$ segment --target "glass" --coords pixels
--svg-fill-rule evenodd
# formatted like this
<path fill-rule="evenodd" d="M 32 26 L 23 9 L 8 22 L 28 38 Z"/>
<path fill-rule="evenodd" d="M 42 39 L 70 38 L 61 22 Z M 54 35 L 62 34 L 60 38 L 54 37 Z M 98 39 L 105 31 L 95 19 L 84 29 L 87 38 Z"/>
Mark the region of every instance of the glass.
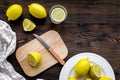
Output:
<path fill-rule="evenodd" d="M 67 11 L 66 8 L 61 5 L 56 5 L 52 6 L 52 7 L 49 12 L 49 15 L 51 20 L 54 24 L 58 24 L 62 22 L 66 19 L 67 15 Z"/>

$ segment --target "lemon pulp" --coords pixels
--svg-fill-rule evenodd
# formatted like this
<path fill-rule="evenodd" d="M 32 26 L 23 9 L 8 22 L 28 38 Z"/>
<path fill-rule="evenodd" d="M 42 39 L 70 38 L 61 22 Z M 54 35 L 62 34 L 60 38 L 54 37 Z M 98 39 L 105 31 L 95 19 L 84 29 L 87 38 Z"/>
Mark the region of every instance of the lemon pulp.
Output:
<path fill-rule="evenodd" d="M 27 56 L 28 63 L 32 66 L 34 66 L 34 67 L 38 65 L 41 61 L 41 55 L 39 53 L 35 52 L 30 52 Z"/>
<path fill-rule="evenodd" d="M 99 78 L 100 77 L 102 72 L 101 67 L 97 64 L 93 64 L 91 67 L 90 72 L 90 76 L 93 78 Z"/>
<path fill-rule="evenodd" d="M 51 14 L 51 18 L 56 21 L 59 22 L 63 21 L 65 19 L 66 15 L 65 11 L 61 8 L 56 8 L 52 10 Z"/>
<path fill-rule="evenodd" d="M 36 26 L 32 21 L 28 19 L 24 19 L 23 23 L 23 27 L 24 31 L 30 31 L 34 30 Z"/>

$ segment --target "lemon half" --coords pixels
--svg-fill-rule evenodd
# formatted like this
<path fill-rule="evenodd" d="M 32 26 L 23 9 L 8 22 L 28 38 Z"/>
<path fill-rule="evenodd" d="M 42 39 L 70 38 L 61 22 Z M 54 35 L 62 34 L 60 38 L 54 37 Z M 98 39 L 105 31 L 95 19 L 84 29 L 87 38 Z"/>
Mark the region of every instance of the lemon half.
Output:
<path fill-rule="evenodd" d="M 29 13 L 33 16 L 37 18 L 41 18 L 39 19 L 44 18 L 47 16 L 46 10 L 41 4 L 35 3 L 31 3 L 33 4 L 28 5 L 29 9 Z"/>
<path fill-rule="evenodd" d="M 21 16 L 22 12 L 22 6 L 18 4 L 14 4 L 12 5 L 8 8 L 6 12 L 6 16 L 8 17 L 8 20 L 15 20 L 19 18 Z"/>
<path fill-rule="evenodd" d="M 99 78 L 101 76 L 102 72 L 101 67 L 97 64 L 93 64 L 90 69 L 90 76 L 93 78 Z"/>
<path fill-rule="evenodd" d="M 40 64 L 41 60 L 41 56 L 40 53 L 34 52 L 30 52 L 27 56 L 27 60 L 30 65 L 34 67 Z"/>
<path fill-rule="evenodd" d="M 23 27 L 24 31 L 31 31 L 35 29 L 36 27 L 35 22 L 34 24 L 31 20 L 27 19 L 24 19 L 23 23 Z"/>

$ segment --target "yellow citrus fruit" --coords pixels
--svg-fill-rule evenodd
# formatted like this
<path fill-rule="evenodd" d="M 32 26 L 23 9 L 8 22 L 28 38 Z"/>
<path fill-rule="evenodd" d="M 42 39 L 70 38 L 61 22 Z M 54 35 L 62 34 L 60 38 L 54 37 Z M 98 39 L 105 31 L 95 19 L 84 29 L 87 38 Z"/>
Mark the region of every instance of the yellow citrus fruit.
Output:
<path fill-rule="evenodd" d="M 30 52 L 27 56 L 27 60 L 30 65 L 34 67 L 38 65 L 39 65 L 39 64 L 41 61 L 41 57 L 40 53 L 34 52 Z"/>
<path fill-rule="evenodd" d="M 86 78 L 86 80 L 93 80 L 90 78 Z"/>
<path fill-rule="evenodd" d="M 90 76 L 93 78 L 99 78 L 100 77 L 102 72 L 101 67 L 97 64 L 93 64 L 90 69 Z"/>
<path fill-rule="evenodd" d="M 111 78 L 106 76 L 103 76 L 98 79 L 99 80 L 113 80 Z"/>
<path fill-rule="evenodd" d="M 46 10 L 41 4 L 35 3 L 31 3 L 33 4 L 28 5 L 29 9 L 29 13 L 33 16 L 37 18 L 41 18 L 39 19 L 44 18 L 47 16 Z"/>
<path fill-rule="evenodd" d="M 90 68 L 90 63 L 89 58 L 83 58 L 81 59 L 80 59 L 77 63 L 74 68 L 75 73 L 77 77 L 83 77 L 87 75 Z"/>
<path fill-rule="evenodd" d="M 68 80 L 78 80 L 74 77 L 69 77 Z"/>
<path fill-rule="evenodd" d="M 56 21 L 59 22 L 63 21 L 65 19 L 66 15 L 65 11 L 61 8 L 56 8 L 52 10 L 51 14 L 51 18 Z"/>
<path fill-rule="evenodd" d="M 18 4 L 14 4 L 12 5 L 8 8 L 6 12 L 6 16 L 8 17 L 8 20 L 12 20 L 13 21 L 17 19 L 21 16 L 22 12 L 22 6 Z"/>
<path fill-rule="evenodd" d="M 36 27 L 35 22 L 34 24 L 31 20 L 27 19 L 24 19 L 23 23 L 23 27 L 24 31 L 31 31 L 35 29 Z"/>

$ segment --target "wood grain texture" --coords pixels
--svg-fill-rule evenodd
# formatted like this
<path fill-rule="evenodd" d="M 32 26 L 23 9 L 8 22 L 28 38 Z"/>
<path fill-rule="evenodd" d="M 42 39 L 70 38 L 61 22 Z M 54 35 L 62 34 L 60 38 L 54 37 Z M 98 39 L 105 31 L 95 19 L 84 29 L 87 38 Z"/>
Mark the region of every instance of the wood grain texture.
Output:
<path fill-rule="evenodd" d="M 16 49 L 35 38 L 31 34 L 35 33 L 40 35 L 49 30 L 54 30 L 58 32 L 65 43 L 68 49 L 69 54 L 65 60 L 66 61 L 73 56 L 79 53 L 84 52 L 92 52 L 100 55 L 107 59 L 108 61 L 111 65 L 114 70 L 116 78 L 116 80 L 120 80 L 120 46 L 120 0 L 4 0 L 0 1 L 0 19 L 1 19 L 9 23 L 12 29 L 16 32 L 17 38 L 17 45 Z M 65 6 L 68 12 L 68 16 L 64 22 L 58 25 L 56 25 L 52 24 L 48 15 L 46 19 L 38 20 L 40 19 L 33 18 L 30 14 L 29 16 L 28 8 L 27 6 L 33 2 L 37 2 L 40 3 L 45 6 L 48 13 L 50 9 L 53 5 L 58 4 Z M 17 61 L 15 57 L 15 53 L 14 53 L 8 57 L 8 61 L 14 66 L 15 70 L 25 77 L 28 80 L 34 80 L 38 78 L 43 78 L 47 80 L 58 80 L 60 71 L 61 71 L 62 67 L 60 64 L 57 64 L 42 73 L 37 76 L 31 78 L 31 77 L 26 76 Z M 23 9 L 23 14 L 17 21 L 11 22 L 8 21 L 6 16 L 5 15 L 6 10 L 12 3 L 18 3 L 22 5 Z M 24 18 L 28 18 L 35 22 L 37 26 L 35 30 L 31 32 L 28 33 L 23 31 L 22 27 L 22 23 L 24 19 Z"/>
<path fill-rule="evenodd" d="M 19 63 L 26 75 L 31 76 L 29 77 L 37 76 L 35 75 L 39 74 L 49 68 L 57 63 L 58 63 L 58 62 L 52 54 L 36 39 L 34 39 L 24 45 L 17 49 L 16 53 L 16 57 Z M 40 36 L 48 45 L 50 45 L 51 48 L 55 50 L 53 51 L 57 52 L 55 53 L 60 56 L 62 60 L 63 59 L 66 58 L 68 54 L 68 50 L 60 36 L 56 31 L 50 30 L 52 31 L 49 31 L 45 33 Z M 40 65 L 36 66 L 38 67 L 33 67 L 30 65 L 29 64 L 27 61 L 27 56 L 29 53 L 30 52 L 37 52 L 41 54 L 42 58 Z"/>

